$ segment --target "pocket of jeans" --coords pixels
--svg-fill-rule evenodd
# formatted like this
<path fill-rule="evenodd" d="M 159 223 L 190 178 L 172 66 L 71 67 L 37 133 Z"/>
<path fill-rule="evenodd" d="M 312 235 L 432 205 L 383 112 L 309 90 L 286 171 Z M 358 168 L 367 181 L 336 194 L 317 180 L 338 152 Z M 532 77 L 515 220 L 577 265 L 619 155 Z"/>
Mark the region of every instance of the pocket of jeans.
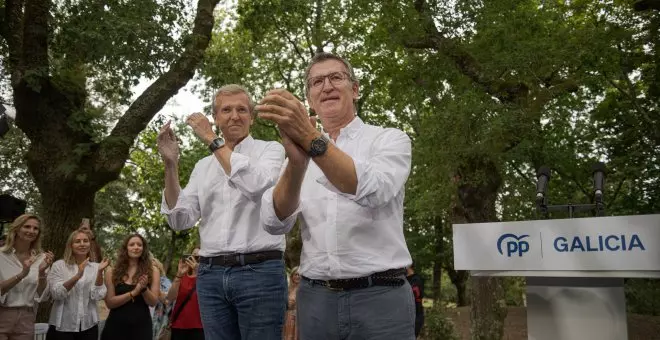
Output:
<path fill-rule="evenodd" d="M 280 274 L 284 275 L 284 265 L 283 260 L 268 260 L 263 262 L 255 264 L 250 264 L 245 266 L 250 270 L 257 273 L 268 274 Z"/>
<path fill-rule="evenodd" d="M 207 273 L 210 269 L 210 265 L 206 263 L 200 263 L 198 266 L 197 272 L 197 276 L 201 276 Z"/>

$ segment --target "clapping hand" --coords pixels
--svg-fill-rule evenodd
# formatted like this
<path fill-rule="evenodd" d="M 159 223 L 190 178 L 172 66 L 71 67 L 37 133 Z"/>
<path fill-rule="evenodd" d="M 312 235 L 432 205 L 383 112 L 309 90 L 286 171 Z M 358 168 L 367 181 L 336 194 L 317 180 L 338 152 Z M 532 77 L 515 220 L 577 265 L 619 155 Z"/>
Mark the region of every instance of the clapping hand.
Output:
<path fill-rule="evenodd" d="M 83 262 L 78 265 L 78 274 L 81 278 L 83 274 L 85 269 L 89 262 L 89 258 L 86 258 Z"/>
<path fill-rule="evenodd" d="M 179 148 L 176 136 L 171 128 L 171 121 L 168 121 L 161 129 L 157 137 L 157 142 L 158 150 L 164 162 L 171 162 L 173 163 L 177 161 L 179 156 Z"/>
<path fill-rule="evenodd" d="M 143 288 L 144 288 L 148 286 L 148 276 L 146 275 L 141 275 L 139 279 L 138 280 L 138 285 L 142 286 L 140 287 Z"/>
<path fill-rule="evenodd" d="M 52 252 L 48 251 L 49 252 L 44 253 L 44 258 L 42 262 L 39 267 L 39 271 L 40 277 L 44 275 L 47 268 L 49 268 L 52 263 L 54 258 L 54 254 Z M 34 262 L 33 260 L 32 263 Z"/>
<path fill-rule="evenodd" d="M 29 258 L 25 259 L 22 263 L 23 268 L 22 269 L 22 273 L 25 277 L 28 274 L 32 265 L 36 260 L 36 256 L 30 256 Z"/>
<path fill-rule="evenodd" d="M 100 272 L 104 272 L 107 267 L 108 267 L 110 263 L 108 259 L 104 259 L 99 263 L 98 270 Z"/>

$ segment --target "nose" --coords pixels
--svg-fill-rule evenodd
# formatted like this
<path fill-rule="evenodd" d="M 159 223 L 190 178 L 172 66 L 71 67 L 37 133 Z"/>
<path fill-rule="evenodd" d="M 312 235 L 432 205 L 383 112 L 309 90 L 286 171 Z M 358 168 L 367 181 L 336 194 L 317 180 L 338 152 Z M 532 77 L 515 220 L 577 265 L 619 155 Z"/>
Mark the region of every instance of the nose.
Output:
<path fill-rule="evenodd" d="M 239 115 L 238 110 L 234 109 L 234 111 L 233 109 L 230 115 L 230 119 L 233 120 L 237 120 L 239 119 Z"/>
<path fill-rule="evenodd" d="M 334 87 L 331 82 L 329 77 L 325 76 L 323 80 L 322 91 L 327 92 L 333 91 Z"/>

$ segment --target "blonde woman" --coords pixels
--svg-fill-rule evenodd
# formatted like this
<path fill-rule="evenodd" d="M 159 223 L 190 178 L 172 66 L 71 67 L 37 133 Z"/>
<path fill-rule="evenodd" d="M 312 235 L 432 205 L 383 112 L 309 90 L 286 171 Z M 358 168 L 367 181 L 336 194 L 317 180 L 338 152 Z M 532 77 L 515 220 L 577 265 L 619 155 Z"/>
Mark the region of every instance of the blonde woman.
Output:
<path fill-rule="evenodd" d="M 91 262 L 92 251 L 91 236 L 82 230 L 76 230 L 70 234 L 62 259 L 55 262 L 48 276 L 48 283 L 54 303 L 51 309 L 47 340 L 98 340 L 98 326 L 99 318 L 97 310 L 97 302 L 103 299 L 106 294 L 106 288 L 103 281 L 103 273 L 109 263 L 107 259 L 99 263 Z"/>
<path fill-rule="evenodd" d="M 9 228 L 5 244 L 0 250 L 0 340 L 30 340 L 34 338 L 35 305 L 46 299 L 48 295 L 47 282 L 47 271 L 53 260 L 53 256 L 51 252 L 42 253 L 40 245 L 42 223 L 38 216 L 31 214 L 24 214 L 15 219 Z"/>

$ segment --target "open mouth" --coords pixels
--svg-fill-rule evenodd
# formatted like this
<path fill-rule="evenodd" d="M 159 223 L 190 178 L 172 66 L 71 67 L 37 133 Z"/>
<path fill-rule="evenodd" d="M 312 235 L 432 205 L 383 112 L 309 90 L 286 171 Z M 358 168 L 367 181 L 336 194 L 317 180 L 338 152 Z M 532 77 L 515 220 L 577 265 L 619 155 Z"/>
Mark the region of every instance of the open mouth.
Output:
<path fill-rule="evenodd" d="M 321 102 L 323 103 L 327 102 L 331 102 L 338 101 L 340 99 L 339 96 L 329 96 L 327 97 L 322 99 Z"/>

